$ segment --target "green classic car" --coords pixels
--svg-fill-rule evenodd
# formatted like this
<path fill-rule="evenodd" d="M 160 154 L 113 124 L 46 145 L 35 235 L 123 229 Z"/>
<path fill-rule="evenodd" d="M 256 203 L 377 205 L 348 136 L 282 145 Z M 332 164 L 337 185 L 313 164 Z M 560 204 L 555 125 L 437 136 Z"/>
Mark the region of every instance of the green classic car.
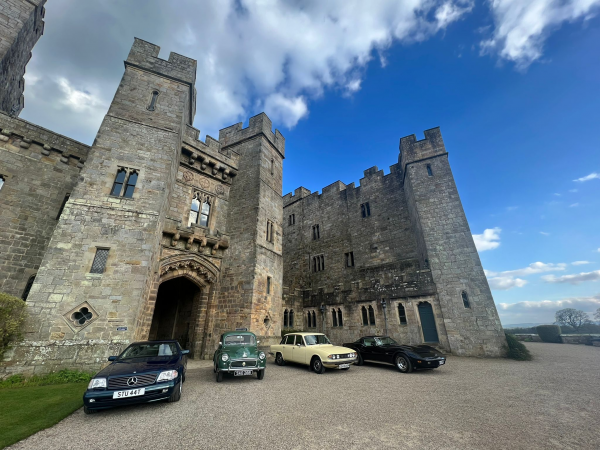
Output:
<path fill-rule="evenodd" d="M 258 380 L 262 380 L 265 374 L 266 360 L 266 356 L 264 352 L 258 350 L 256 337 L 252 332 L 238 330 L 224 333 L 220 339 L 219 346 L 215 352 L 213 357 L 214 367 L 217 382 L 221 382 L 223 378 L 224 373 L 233 373 L 234 376 L 247 376 L 252 375 L 256 372 Z"/>

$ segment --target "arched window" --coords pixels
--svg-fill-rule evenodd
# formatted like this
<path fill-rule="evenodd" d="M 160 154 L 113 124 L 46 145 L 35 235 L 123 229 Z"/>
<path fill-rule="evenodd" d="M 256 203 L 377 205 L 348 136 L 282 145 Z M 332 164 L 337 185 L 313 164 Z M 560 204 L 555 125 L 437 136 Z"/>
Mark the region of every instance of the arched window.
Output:
<path fill-rule="evenodd" d="M 274 175 L 274 160 L 275 159 L 271 158 L 271 175 Z"/>
<path fill-rule="evenodd" d="M 367 310 L 364 306 L 360 309 L 362 310 L 362 314 L 363 326 L 368 326 L 368 319 Z"/>
<path fill-rule="evenodd" d="M 0 175 L 0 190 L 1 190 L 4 184 L 5 180 L 4 176 Z"/>
<path fill-rule="evenodd" d="M 343 320 L 342 313 L 341 309 L 338 308 L 338 326 L 342 327 L 343 325 Z"/>
<path fill-rule="evenodd" d="M 207 199 L 202 205 L 201 212 L 200 210 L 200 215 L 199 224 L 204 227 L 208 227 L 208 223 L 210 214 L 211 207 Z"/>
<path fill-rule="evenodd" d="M 289 326 L 288 323 L 288 311 L 287 308 L 284 312 L 284 325 L 283 323 L 284 328 L 288 327 Z"/>
<path fill-rule="evenodd" d="M 124 185 L 127 171 L 123 168 L 122 168 L 117 171 L 117 174 L 111 191 L 111 195 L 116 196 L 120 196 L 122 191 L 123 185 Z"/>
<path fill-rule="evenodd" d="M 132 172 L 129 176 L 123 197 L 128 198 L 132 198 L 135 188 L 135 186 L 137 182 L 138 176 L 137 172 Z"/>
<path fill-rule="evenodd" d="M 333 327 L 337 327 L 338 326 L 337 321 L 337 317 L 335 309 L 332 309 L 332 323 Z"/>
<path fill-rule="evenodd" d="M 25 288 L 21 296 L 22 300 L 26 301 L 30 292 L 30 291 L 35 279 L 35 275 L 32 275 L 28 280 L 26 284 Z"/>
<path fill-rule="evenodd" d="M 400 303 L 398 305 L 398 311 L 400 323 L 402 325 L 406 325 L 407 323 L 406 314 L 404 306 Z"/>
<path fill-rule="evenodd" d="M 155 90 L 152 93 L 152 95 L 150 103 L 148 107 L 146 108 L 150 111 L 154 111 L 156 106 L 157 99 L 159 95 L 159 91 Z"/>
<path fill-rule="evenodd" d="M 192 200 L 190 211 L 189 222 L 188 227 L 194 224 L 199 224 L 200 226 L 207 227 L 209 221 L 211 206 L 207 197 L 202 204 L 197 193 Z"/>
<path fill-rule="evenodd" d="M 292 328 L 294 327 L 294 311 L 292 310 L 290 310 L 289 315 L 289 327 Z"/>
<path fill-rule="evenodd" d="M 428 176 L 433 176 L 431 165 L 427 164 L 427 170 Z"/>
<path fill-rule="evenodd" d="M 200 204 L 199 200 L 197 198 L 193 198 L 192 200 L 188 226 L 190 226 L 193 224 L 197 223 L 199 214 Z"/>
<path fill-rule="evenodd" d="M 461 295 L 462 295 L 462 297 L 463 303 L 465 308 L 470 308 L 470 304 L 467 293 L 464 290 Z"/>
<path fill-rule="evenodd" d="M 312 311 L 312 323 L 314 328 L 316 328 L 316 315 L 314 311 Z"/>
<path fill-rule="evenodd" d="M 369 321 L 370 325 L 375 325 L 375 315 L 373 307 L 370 304 L 369 307 Z"/>
<path fill-rule="evenodd" d="M 309 310 L 307 317 L 307 327 L 310 328 L 312 327 L 311 320 L 311 314 Z"/>

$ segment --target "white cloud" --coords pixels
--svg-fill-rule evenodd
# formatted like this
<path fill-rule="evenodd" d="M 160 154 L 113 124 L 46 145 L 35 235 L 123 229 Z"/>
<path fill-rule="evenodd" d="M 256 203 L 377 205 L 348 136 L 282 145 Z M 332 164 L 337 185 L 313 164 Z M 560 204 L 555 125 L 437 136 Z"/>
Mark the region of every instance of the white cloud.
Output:
<path fill-rule="evenodd" d="M 489 287 L 493 290 L 508 290 L 517 287 L 521 287 L 525 286 L 528 282 L 522 279 L 509 276 L 502 276 L 498 277 L 494 277 L 488 278 Z"/>
<path fill-rule="evenodd" d="M 579 205 L 579 203 L 574 203 L 568 206 L 572 208 L 574 207 L 578 207 Z"/>
<path fill-rule="evenodd" d="M 589 181 L 595 179 L 600 179 L 600 174 L 593 172 L 586 176 L 574 180 L 572 181 L 579 182 L 584 182 Z"/>
<path fill-rule="evenodd" d="M 558 264 L 551 263 L 535 262 L 524 268 L 513 270 L 497 272 L 489 271 L 485 271 L 486 276 L 490 277 L 501 276 L 511 276 L 515 277 L 524 276 L 548 272 L 565 270 L 567 266 L 565 263 L 556 263 Z"/>
<path fill-rule="evenodd" d="M 58 84 L 64 95 L 61 101 L 67 107 L 77 112 L 85 112 L 98 107 L 103 107 L 104 105 L 103 101 L 98 97 L 89 92 L 77 89 L 78 88 L 73 87 L 69 80 L 65 78 L 58 78 Z"/>
<path fill-rule="evenodd" d="M 291 128 L 295 126 L 299 120 L 308 114 L 308 108 L 304 97 L 299 96 L 292 98 L 288 98 L 278 93 L 270 94 L 265 101 L 264 108 L 268 116 L 274 120 L 283 123 L 286 127 Z"/>
<path fill-rule="evenodd" d="M 545 236 L 549 236 L 551 234 L 548 232 L 540 231 L 540 235 L 541 234 Z"/>
<path fill-rule="evenodd" d="M 554 323 L 555 317 L 555 312 L 564 308 L 573 308 L 592 313 L 600 307 L 600 294 L 592 297 L 576 297 L 553 301 L 549 300 L 537 301 L 530 301 L 514 303 L 501 303 L 497 304 L 499 315 L 504 326 L 517 323 Z"/>
<path fill-rule="evenodd" d="M 565 275 L 557 277 L 554 275 L 547 275 L 542 277 L 543 280 L 550 283 L 562 283 L 579 284 L 586 281 L 600 281 L 600 270 L 595 271 L 584 273 Z"/>
<path fill-rule="evenodd" d="M 590 262 L 588 261 L 575 261 L 571 263 L 572 265 L 576 266 L 590 264 Z"/>
<path fill-rule="evenodd" d="M 500 246 L 500 236 L 501 228 L 496 227 L 492 229 L 485 229 L 483 234 L 474 234 L 473 237 L 477 250 L 480 252 L 494 249 Z"/>
<path fill-rule="evenodd" d="M 600 0 L 489 0 L 495 26 L 491 37 L 481 42 L 482 53 L 497 52 L 501 58 L 514 62 L 519 69 L 525 69 L 532 63 L 542 57 L 544 43 L 550 33 L 565 23 L 590 19 L 597 12 L 600 5 Z"/>

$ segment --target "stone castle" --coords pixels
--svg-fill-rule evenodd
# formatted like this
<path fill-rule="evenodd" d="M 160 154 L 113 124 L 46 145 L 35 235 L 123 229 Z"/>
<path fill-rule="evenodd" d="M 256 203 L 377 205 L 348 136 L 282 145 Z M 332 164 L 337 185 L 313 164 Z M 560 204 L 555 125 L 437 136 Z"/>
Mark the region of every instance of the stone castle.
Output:
<path fill-rule="evenodd" d="M 7 0 L 0 5 L 0 17 L 8 17 L 0 26 L 0 290 L 27 301 L 29 315 L 24 340 L 5 354 L 0 373 L 41 372 L 64 366 L 94 369 L 133 340 L 175 338 L 197 358 L 210 358 L 223 331 L 245 327 L 257 334 L 263 346 L 278 342 L 284 329 L 325 331 L 335 343 L 347 342 L 365 334 L 386 333 L 404 343 L 431 343 L 457 355 L 497 356 L 502 353 L 504 335 L 452 175 L 440 129 L 427 130 L 423 141 L 411 136 L 401 139 L 399 160 L 386 176 L 375 167 L 366 170 L 359 187 L 336 182 L 317 194 L 302 188 L 282 197 L 282 164 L 285 154 L 285 139 L 264 113 L 250 118 L 246 129 L 239 123 L 221 130 L 218 139 L 207 136 L 203 143 L 193 125 L 196 106 L 196 61 L 172 52 L 168 60 L 158 59 L 159 47 L 136 38 L 125 62 L 124 75 L 91 147 L 18 118 L 23 105 L 24 72 L 33 47 L 43 32 L 44 0 Z"/>

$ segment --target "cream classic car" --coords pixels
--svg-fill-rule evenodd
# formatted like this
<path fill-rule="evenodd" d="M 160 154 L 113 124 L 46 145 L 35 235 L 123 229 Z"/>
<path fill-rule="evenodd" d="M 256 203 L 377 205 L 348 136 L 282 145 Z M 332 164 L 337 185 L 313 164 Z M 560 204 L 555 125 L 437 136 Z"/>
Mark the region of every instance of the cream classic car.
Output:
<path fill-rule="evenodd" d="M 270 353 L 275 356 L 275 362 L 280 366 L 285 365 L 285 361 L 308 365 L 315 373 L 320 374 L 324 372 L 326 368 L 347 370 L 356 361 L 357 355 L 355 350 L 349 348 L 332 345 L 326 335 L 321 333 L 307 332 L 299 332 L 286 334 L 279 345 L 272 345 L 270 349 Z"/>

